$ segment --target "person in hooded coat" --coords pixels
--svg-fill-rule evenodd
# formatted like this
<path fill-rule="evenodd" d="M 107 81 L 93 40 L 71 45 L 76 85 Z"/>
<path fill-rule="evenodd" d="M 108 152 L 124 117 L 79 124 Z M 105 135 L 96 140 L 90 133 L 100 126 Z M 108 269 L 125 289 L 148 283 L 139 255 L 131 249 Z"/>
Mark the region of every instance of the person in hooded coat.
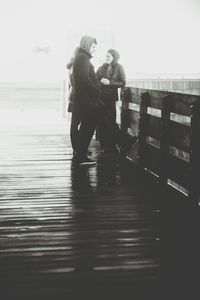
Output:
<path fill-rule="evenodd" d="M 97 77 L 102 86 L 102 100 L 111 114 L 112 119 L 116 122 L 116 101 L 118 101 L 118 88 L 123 88 L 126 84 L 126 78 L 123 66 L 118 63 L 120 56 L 118 52 L 113 49 L 107 51 L 104 64 L 98 68 L 97 73 Z M 101 146 L 105 152 L 116 152 L 117 148 L 113 140 L 109 138 L 109 144 L 106 144 L 106 140 L 104 138 L 104 134 L 102 130 L 98 129 L 98 134 Z"/>
<path fill-rule="evenodd" d="M 79 130 L 80 120 L 80 113 L 78 110 L 76 105 L 74 105 L 74 82 L 72 74 L 73 73 L 73 69 L 74 59 L 77 54 L 79 50 L 79 47 L 77 47 L 74 52 L 74 54 L 71 58 L 66 67 L 68 71 L 69 83 L 69 91 L 68 102 L 69 100 L 68 108 L 68 112 L 72 113 L 71 119 L 70 130 L 70 135 L 71 143 L 73 151 L 73 155 L 74 157 L 77 153 L 77 146 Z M 92 152 L 88 150 L 86 154 L 90 155 L 93 153 Z"/>
<path fill-rule="evenodd" d="M 79 131 L 76 162 L 80 165 L 89 164 L 94 164 L 94 161 L 87 157 L 86 153 L 95 130 L 98 125 L 104 133 L 105 139 L 110 139 L 111 135 L 116 143 L 120 144 L 123 148 L 123 153 L 127 150 L 135 143 L 136 139 L 130 136 L 123 134 L 114 120 L 112 120 L 110 112 L 107 109 L 105 105 L 101 100 L 102 94 L 102 88 L 98 80 L 93 66 L 90 61 L 95 51 L 96 45 L 97 44 L 96 39 L 88 36 L 83 36 L 80 42 L 80 48 L 74 59 L 73 70 L 74 94 L 74 106 L 80 114 L 81 123 Z"/>

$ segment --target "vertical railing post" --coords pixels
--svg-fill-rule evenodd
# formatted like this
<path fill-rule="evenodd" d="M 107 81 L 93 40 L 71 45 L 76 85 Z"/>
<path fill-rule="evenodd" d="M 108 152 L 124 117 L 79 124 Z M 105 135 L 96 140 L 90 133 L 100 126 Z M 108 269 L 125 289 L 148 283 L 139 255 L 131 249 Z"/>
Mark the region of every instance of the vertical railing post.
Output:
<path fill-rule="evenodd" d="M 118 95 L 118 99 L 115 103 L 116 109 L 116 120 L 117 124 L 121 126 L 121 119 L 122 103 L 122 88 L 118 88 L 117 91 Z"/>
<path fill-rule="evenodd" d="M 163 186 L 167 185 L 168 175 L 167 173 L 169 152 L 169 142 L 170 122 L 170 115 L 171 109 L 170 111 L 171 106 L 171 102 L 172 100 L 170 96 L 165 96 L 163 99 L 163 103 L 161 113 L 161 128 L 160 147 L 160 153 L 161 151 L 160 160 L 160 170 L 159 183 Z"/>
<path fill-rule="evenodd" d="M 127 133 L 128 129 L 128 127 L 130 120 L 129 103 L 131 99 L 131 97 L 130 88 L 123 88 L 121 92 L 121 98 L 122 102 L 121 111 L 121 130 L 125 133 Z"/>
<path fill-rule="evenodd" d="M 144 164 L 144 157 L 146 149 L 145 148 L 146 140 L 146 136 L 147 116 L 147 112 L 149 103 L 149 99 L 150 97 L 148 93 L 144 93 L 141 95 L 140 106 L 139 125 L 138 144 L 138 149 L 139 161 L 138 163 L 140 168 L 144 169 L 145 165 Z"/>
<path fill-rule="evenodd" d="M 190 177 L 189 192 L 189 196 L 193 203 L 193 204 L 197 205 L 199 204 L 200 188 L 200 178 L 199 174 L 200 168 L 200 101 L 196 101 L 196 102 L 192 104 L 191 108 L 192 112 L 191 119 L 191 141 L 190 162 Z"/>

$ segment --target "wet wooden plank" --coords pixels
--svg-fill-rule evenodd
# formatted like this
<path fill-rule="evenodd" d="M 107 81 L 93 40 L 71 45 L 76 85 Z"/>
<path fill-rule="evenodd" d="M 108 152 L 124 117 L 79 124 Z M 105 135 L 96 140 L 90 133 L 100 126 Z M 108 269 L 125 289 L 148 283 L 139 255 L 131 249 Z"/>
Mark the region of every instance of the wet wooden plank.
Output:
<path fill-rule="evenodd" d="M 65 136 L 65 129 L 59 130 L 46 127 L 41 130 L 33 129 L 31 135 L 27 135 L 28 129 L 16 135 L 15 131 L 9 130 L 9 139 L 4 130 L 0 132 L 2 144 L 0 151 L 1 162 L 0 177 L 0 274 L 1 290 L 5 299 L 13 299 L 13 295 L 22 299 L 51 299 L 60 298 L 79 299 L 83 295 L 90 299 L 120 297 L 128 295 L 156 295 L 159 286 L 160 272 L 160 230 L 157 220 L 159 214 L 157 198 L 153 197 L 151 185 L 140 182 L 129 167 L 120 162 L 119 157 L 101 157 L 97 141 L 92 143 L 93 157 L 97 158 L 97 166 L 90 168 L 81 168 L 73 165 L 69 136 Z"/>
<path fill-rule="evenodd" d="M 121 288 L 125 283 L 132 291 L 132 283 L 158 281 L 159 275 L 159 247 L 158 230 L 154 223 L 153 204 L 148 204 L 145 208 L 139 189 L 134 190 L 133 186 L 124 184 L 122 179 L 119 161 L 115 159 L 98 158 L 99 154 L 98 146 L 92 145 L 93 155 L 99 161 L 96 167 L 88 169 L 74 167 L 72 163 L 72 152 L 68 136 L 58 130 L 47 127 L 41 131 L 34 129 L 28 135 L 28 130 L 19 132 L 13 130 L 0 132 L 2 144 L 0 151 L 1 166 L 0 173 L 0 225 L 1 229 L 0 270 L 0 280 L 4 287 L 4 295 L 11 293 L 23 296 L 21 291 L 29 291 L 29 298 L 36 294 L 40 296 L 52 296 L 52 286 L 55 293 L 67 295 L 74 294 L 78 285 L 80 289 L 86 277 L 97 289 L 99 285 L 109 283 L 108 287 L 112 290 L 114 284 L 121 282 Z M 12 285 L 13 291 L 9 290 Z"/>

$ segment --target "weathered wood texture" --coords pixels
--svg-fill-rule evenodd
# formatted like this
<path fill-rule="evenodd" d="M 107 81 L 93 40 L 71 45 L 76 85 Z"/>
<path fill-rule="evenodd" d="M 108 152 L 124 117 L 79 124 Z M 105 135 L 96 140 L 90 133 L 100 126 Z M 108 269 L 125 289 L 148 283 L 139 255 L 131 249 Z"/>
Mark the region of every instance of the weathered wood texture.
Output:
<path fill-rule="evenodd" d="M 122 115 L 121 120 L 123 130 L 139 135 L 138 153 L 133 152 L 132 158 L 138 160 L 139 164 L 143 169 L 147 169 L 155 174 L 163 184 L 169 183 L 189 195 L 191 200 L 198 205 L 200 196 L 199 181 L 200 157 L 199 159 L 200 145 L 199 139 L 200 133 L 200 96 L 187 95 L 169 92 L 148 90 L 127 87 L 122 92 Z M 135 116 L 136 112 L 138 116 L 136 120 Z"/>
<path fill-rule="evenodd" d="M 0 271 L 1 299 L 82 299 L 117 299 L 131 299 L 138 294 L 137 299 L 145 295 L 156 297 L 159 288 L 160 268 L 160 239 L 158 223 L 158 201 L 153 195 L 149 197 L 152 189 L 148 183 L 145 189 L 138 183 L 138 176 L 125 166 L 116 157 L 100 157 L 97 142 L 92 145 L 93 156 L 97 158 L 97 166 L 89 169 L 84 167 L 75 167 L 72 162 L 72 153 L 69 138 L 64 127 L 60 128 L 53 126 L 29 130 L 26 125 L 20 130 L 8 130 L 1 128 L 0 135 L 1 139 L 0 158 L 1 163 L 0 176 Z"/>

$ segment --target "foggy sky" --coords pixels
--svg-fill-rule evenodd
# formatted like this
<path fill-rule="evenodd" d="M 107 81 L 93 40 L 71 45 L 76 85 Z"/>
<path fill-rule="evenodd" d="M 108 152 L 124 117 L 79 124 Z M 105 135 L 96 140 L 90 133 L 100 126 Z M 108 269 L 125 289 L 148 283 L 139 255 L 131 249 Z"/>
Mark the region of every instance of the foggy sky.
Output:
<path fill-rule="evenodd" d="M 196 73 L 200 72 L 199 54 L 200 50 L 199 34 L 200 30 L 200 5 L 198 0 L 125 0 L 118 2 L 113 0 L 107 1 L 86 0 L 82 1 L 46 0 L 0 0 L 0 30 L 1 36 L 0 59 L 0 81 L 47 81 L 62 80 L 66 75 L 65 66 L 79 40 L 82 35 L 92 35 L 98 38 L 98 46 L 95 61 L 95 66 L 102 62 L 106 49 L 114 46 L 121 54 L 121 62 L 124 66 L 128 77 L 133 73 Z"/>

